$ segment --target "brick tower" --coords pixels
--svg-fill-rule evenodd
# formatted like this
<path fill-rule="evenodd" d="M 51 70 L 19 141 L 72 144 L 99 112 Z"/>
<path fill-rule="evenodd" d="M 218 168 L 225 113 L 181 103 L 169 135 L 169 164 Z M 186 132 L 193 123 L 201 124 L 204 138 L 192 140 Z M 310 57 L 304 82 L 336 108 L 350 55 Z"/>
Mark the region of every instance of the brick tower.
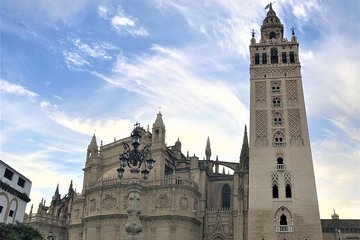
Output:
<path fill-rule="evenodd" d="M 250 113 L 250 125 L 249 196 L 249 239 L 267 240 L 271 239 L 292 240 L 320 240 L 322 236 L 312 158 L 306 117 L 301 75 L 301 66 L 299 60 L 299 46 L 293 28 L 290 42 L 283 36 L 284 28 L 280 20 L 277 16 L 270 3 L 267 7 L 269 9 L 261 27 L 261 40 L 257 43 L 253 34 L 250 46 L 250 84 L 251 88 Z"/>

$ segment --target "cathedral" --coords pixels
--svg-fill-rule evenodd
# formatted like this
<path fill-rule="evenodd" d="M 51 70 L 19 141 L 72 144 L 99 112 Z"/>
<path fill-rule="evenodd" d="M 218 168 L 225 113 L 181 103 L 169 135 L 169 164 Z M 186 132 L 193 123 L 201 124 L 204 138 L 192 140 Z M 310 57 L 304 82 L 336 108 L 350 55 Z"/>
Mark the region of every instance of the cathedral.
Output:
<path fill-rule="evenodd" d="M 157 115 L 151 129 L 138 126 L 141 142 L 140 148 L 151 143 L 151 157 L 156 161 L 147 181 L 139 177 L 142 188 L 140 205 L 141 210 L 140 219 L 143 229 L 140 233 L 140 239 L 159 240 L 256 240 L 319 240 L 323 239 L 318 205 L 301 76 L 301 67 L 299 59 L 299 45 L 293 29 L 290 41 L 284 35 L 284 27 L 270 4 L 269 9 L 261 27 L 261 39 L 257 41 L 253 32 L 250 42 L 250 126 L 249 134 L 245 125 L 242 146 L 239 150 L 239 158 L 222 161 L 212 155 L 209 137 L 205 146 L 205 158 L 201 159 L 182 152 L 182 143 L 178 140 L 171 146 L 166 145 L 166 124 L 160 111 Z M 50 231 L 56 240 L 119 240 L 128 239 L 125 229 L 128 217 L 129 197 L 127 189 L 131 173 L 127 170 L 122 178 L 118 178 L 119 157 L 124 151 L 124 143 L 131 144 L 131 138 L 127 137 L 99 147 L 95 134 L 88 145 L 85 163 L 82 192 L 76 194 L 71 183 L 67 194 L 62 198 L 57 188 L 49 206 L 42 200 L 36 213 L 32 208 L 25 222 L 40 230 L 46 237 Z M 231 169 L 231 173 L 223 171 L 224 167 Z"/>

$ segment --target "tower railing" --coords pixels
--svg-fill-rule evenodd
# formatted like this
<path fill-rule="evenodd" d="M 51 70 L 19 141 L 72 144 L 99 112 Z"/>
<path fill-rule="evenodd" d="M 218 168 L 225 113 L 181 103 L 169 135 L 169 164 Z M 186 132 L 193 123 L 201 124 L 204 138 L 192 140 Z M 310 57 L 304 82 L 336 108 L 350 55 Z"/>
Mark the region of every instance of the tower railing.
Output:
<path fill-rule="evenodd" d="M 293 225 L 277 225 L 279 226 L 275 226 L 275 232 L 293 232 Z"/>

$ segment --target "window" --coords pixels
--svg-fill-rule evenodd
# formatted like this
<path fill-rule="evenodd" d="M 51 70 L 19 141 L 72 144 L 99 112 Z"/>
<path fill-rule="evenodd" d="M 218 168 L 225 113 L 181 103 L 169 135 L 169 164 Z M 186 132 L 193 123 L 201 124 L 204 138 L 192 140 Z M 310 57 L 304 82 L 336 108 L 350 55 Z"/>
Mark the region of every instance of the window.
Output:
<path fill-rule="evenodd" d="M 286 52 L 282 52 L 282 63 L 287 63 L 287 56 Z"/>
<path fill-rule="evenodd" d="M 272 99 L 272 106 L 275 107 L 281 107 L 282 106 L 281 99 L 278 97 L 276 97 Z"/>
<path fill-rule="evenodd" d="M 14 173 L 8 169 L 6 168 L 4 175 L 4 177 L 10 180 L 12 180 Z"/>
<path fill-rule="evenodd" d="M 285 146 L 285 141 L 284 134 L 282 132 L 278 131 L 274 134 L 273 143 L 273 145 L 276 147 L 280 147 Z"/>
<path fill-rule="evenodd" d="M 275 183 L 272 188 L 272 194 L 273 198 L 279 198 L 278 187 Z"/>
<path fill-rule="evenodd" d="M 273 82 L 272 85 L 272 93 L 280 93 L 280 82 Z"/>
<path fill-rule="evenodd" d="M 25 180 L 23 178 L 19 177 L 18 180 L 17 185 L 21 187 L 24 187 L 25 184 Z"/>
<path fill-rule="evenodd" d="M 10 210 L 9 215 L 9 217 L 13 217 L 14 211 L 12 210 Z"/>
<path fill-rule="evenodd" d="M 222 189 L 222 208 L 230 208 L 230 186 L 227 184 L 225 184 Z"/>
<path fill-rule="evenodd" d="M 0 215 L 2 213 L 3 207 L 4 206 L 0 206 Z"/>
<path fill-rule="evenodd" d="M 287 184 L 285 189 L 286 197 L 287 198 L 292 198 L 292 193 L 290 184 Z"/>
<path fill-rule="evenodd" d="M 295 61 L 294 52 L 290 52 L 290 63 L 295 63 Z"/>
<path fill-rule="evenodd" d="M 262 53 L 262 64 L 267 64 L 267 56 L 266 52 L 264 53 Z"/>
<path fill-rule="evenodd" d="M 271 51 L 271 63 L 278 63 L 278 52 L 277 48 L 272 48 Z"/>
<path fill-rule="evenodd" d="M 276 39 L 276 33 L 272 31 L 272 32 L 269 33 L 269 39 Z"/>
<path fill-rule="evenodd" d="M 280 218 L 280 225 L 287 225 L 287 218 L 283 213 Z"/>
<path fill-rule="evenodd" d="M 273 126 L 282 126 L 283 124 L 283 122 L 282 111 L 275 111 L 273 114 Z"/>
<path fill-rule="evenodd" d="M 280 171 L 284 171 L 285 169 L 285 167 L 284 162 L 282 157 L 278 157 L 277 160 L 277 170 Z"/>
<path fill-rule="evenodd" d="M 260 61 L 259 57 L 260 59 L 259 54 L 259 53 L 255 53 L 255 65 L 258 65 Z"/>

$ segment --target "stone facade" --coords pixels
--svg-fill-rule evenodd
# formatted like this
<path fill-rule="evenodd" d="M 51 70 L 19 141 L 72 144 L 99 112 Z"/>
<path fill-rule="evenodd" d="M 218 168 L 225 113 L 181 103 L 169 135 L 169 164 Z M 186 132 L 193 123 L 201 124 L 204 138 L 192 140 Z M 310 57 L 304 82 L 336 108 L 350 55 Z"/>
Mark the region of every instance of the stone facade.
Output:
<path fill-rule="evenodd" d="M 248 149 L 247 132 L 244 133 L 244 142 L 242 147 L 240 159 L 237 163 L 220 161 L 211 159 L 211 150 L 209 138 L 206 147 L 206 159 L 202 160 L 195 156 L 184 155 L 181 150 L 181 144 L 179 140 L 172 146 L 165 146 L 165 126 L 163 122 L 161 113 L 159 113 L 151 131 L 141 128 L 142 145 L 152 143 L 152 158 L 157 161 L 147 180 L 141 180 L 141 212 L 140 219 L 144 229 L 140 234 L 141 239 L 187 239 L 191 240 L 206 239 L 217 239 L 240 240 L 247 239 L 248 175 Z M 100 239 L 119 240 L 126 239 L 125 225 L 127 221 L 128 193 L 127 188 L 130 178 L 130 172 L 126 170 L 124 178 L 118 179 L 117 170 L 119 166 L 119 156 L 123 151 L 123 142 L 131 143 L 130 137 L 122 139 L 106 145 L 98 146 L 94 135 L 88 147 L 84 173 L 84 182 L 82 194 L 76 194 L 71 185 L 65 197 L 61 198 L 57 189 L 49 206 L 42 202 L 37 213 L 29 215 L 27 222 L 42 231 L 44 235 L 51 230 L 56 239 L 85 240 Z M 219 166 L 225 166 L 233 170 L 233 174 L 219 173 Z"/>
<path fill-rule="evenodd" d="M 142 211 L 140 218 L 143 230 L 140 234 L 141 239 L 158 240 L 253 240 L 257 239 L 268 240 L 314 240 L 331 239 L 335 230 L 340 223 L 323 221 L 323 236 L 321 229 L 315 183 L 302 87 L 298 45 L 294 31 L 289 42 L 283 35 L 283 26 L 270 4 L 270 8 L 261 28 L 261 40 L 257 43 L 253 34 L 250 46 L 250 148 L 246 128 L 239 160 L 221 161 L 217 158 L 212 158 L 210 140 L 206 142 L 205 153 L 206 157 L 202 160 L 197 157 L 182 153 L 180 140 L 176 141 L 173 146 L 166 146 L 166 129 L 161 113 L 158 114 L 151 130 L 141 128 L 142 144 L 139 148 L 151 143 L 151 156 L 156 162 L 148 180 L 141 180 L 139 190 L 141 194 L 140 207 Z M 124 151 L 123 142 L 130 144 L 130 136 L 99 147 L 94 134 L 88 147 L 86 157 L 82 193 L 75 193 L 71 184 L 68 192 L 62 199 L 57 189 L 49 206 L 42 201 L 37 212 L 28 216 L 27 223 L 42 231 L 45 237 L 48 231 L 52 231 L 57 240 L 120 240 L 127 239 L 125 228 L 127 222 L 128 198 L 127 187 L 131 177 L 128 168 L 123 178 L 118 178 L 119 157 Z M 220 166 L 225 166 L 233 171 L 230 175 L 220 171 Z"/>
<path fill-rule="evenodd" d="M 285 38 L 283 25 L 270 4 L 268 13 L 261 27 L 261 39 L 257 43 L 254 32 L 250 47 L 250 125 L 249 218 L 249 239 L 279 239 L 293 240 L 297 239 L 318 240 L 322 239 L 320 220 L 313 167 L 307 123 L 301 77 L 301 67 L 299 59 L 299 45 L 293 29 L 290 41 Z"/>

